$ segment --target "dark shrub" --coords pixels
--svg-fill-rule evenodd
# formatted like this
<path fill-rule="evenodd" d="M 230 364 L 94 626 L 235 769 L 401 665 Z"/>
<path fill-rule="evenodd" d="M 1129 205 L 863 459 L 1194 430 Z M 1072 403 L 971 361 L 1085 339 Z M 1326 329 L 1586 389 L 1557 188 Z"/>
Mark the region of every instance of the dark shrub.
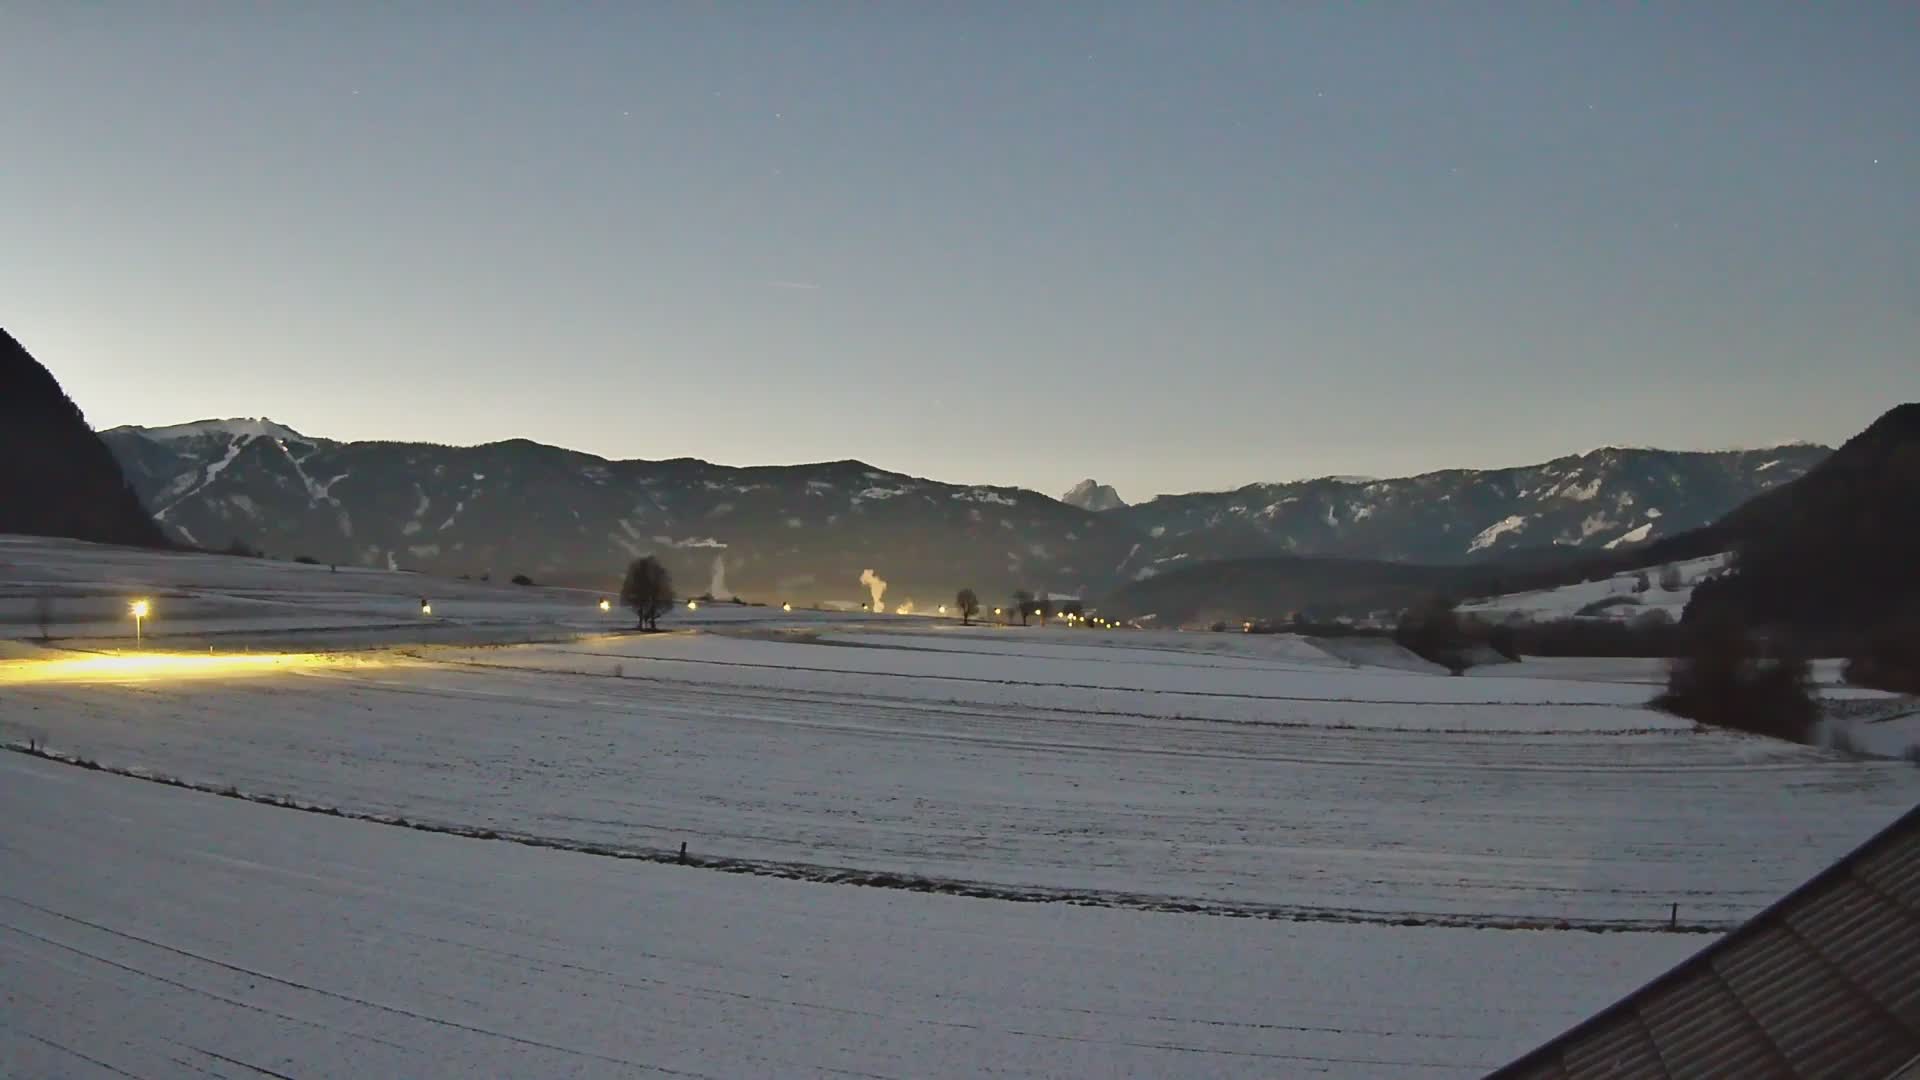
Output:
<path fill-rule="evenodd" d="M 1845 677 L 1852 683 L 1900 693 L 1920 694 L 1920 623 L 1888 624 L 1869 635 L 1849 659 L 1845 668 Z"/>
<path fill-rule="evenodd" d="M 511 583 L 518 586 L 531 586 L 535 583 L 528 575 L 522 574 L 516 574 L 511 579 Z"/>
<path fill-rule="evenodd" d="M 1672 663 L 1667 690 L 1654 700 L 1655 707 L 1705 724 L 1726 727 L 1806 743 L 1820 712 L 1811 691 L 1809 665 L 1803 656 L 1780 648 L 1765 656 L 1745 630 L 1727 623 L 1698 629 L 1687 652 Z"/>
<path fill-rule="evenodd" d="M 1462 672 L 1471 664 L 1467 654 L 1472 642 L 1466 625 L 1453 610 L 1450 602 L 1440 597 L 1435 597 L 1403 613 L 1395 629 L 1394 638 L 1400 645 L 1424 659 L 1445 667 L 1455 674 Z"/>
<path fill-rule="evenodd" d="M 1513 625 L 1504 623 L 1491 626 L 1486 631 L 1486 643 L 1497 653 L 1511 661 L 1519 661 L 1522 655 L 1519 643 L 1519 632 Z"/>

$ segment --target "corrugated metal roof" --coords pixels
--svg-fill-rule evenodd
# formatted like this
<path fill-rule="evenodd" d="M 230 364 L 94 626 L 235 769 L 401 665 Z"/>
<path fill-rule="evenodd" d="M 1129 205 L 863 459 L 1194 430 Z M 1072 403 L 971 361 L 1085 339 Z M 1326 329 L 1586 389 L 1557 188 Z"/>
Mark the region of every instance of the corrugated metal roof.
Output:
<path fill-rule="evenodd" d="M 1585 1080 L 1589 1078 L 1832 1078 L 1836 1080 L 1883 1080 L 1908 1074 L 1920 1059 L 1920 807 L 1915 808 L 1850 854 L 1738 928 L 1637 992 L 1492 1075 L 1497 1080 Z"/>

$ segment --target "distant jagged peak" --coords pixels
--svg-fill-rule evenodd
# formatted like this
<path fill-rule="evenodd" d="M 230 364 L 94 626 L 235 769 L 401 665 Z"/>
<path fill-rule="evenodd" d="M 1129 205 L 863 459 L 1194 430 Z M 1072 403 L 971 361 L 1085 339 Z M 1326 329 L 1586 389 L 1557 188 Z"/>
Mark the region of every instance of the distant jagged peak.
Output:
<path fill-rule="evenodd" d="M 1097 483 L 1094 479 L 1088 478 L 1075 485 L 1061 497 L 1061 502 L 1092 512 L 1097 512 L 1121 508 L 1127 505 L 1112 486 Z"/>
<path fill-rule="evenodd" d="M 260 437 L 307 442 L 314 441 L 293 429 L 264 417 L 210 419 L 156 428 L 128 425 L 119 429 L 137 433 L 153 441 L 166 442 L 209 436 L 244 437 Z"/>

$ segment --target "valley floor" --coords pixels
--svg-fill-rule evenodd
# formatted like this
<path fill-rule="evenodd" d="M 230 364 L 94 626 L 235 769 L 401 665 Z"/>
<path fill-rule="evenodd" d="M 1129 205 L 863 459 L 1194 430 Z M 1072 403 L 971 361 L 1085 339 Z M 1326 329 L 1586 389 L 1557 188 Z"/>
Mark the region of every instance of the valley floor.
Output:
<path fill-rule="evenodd" d="M 1353 926 L 1100 910 L 783 881 L 463 839 L 289 811 L 4 754 L 0 759 L 0 808 L 8 872 L 0 886 L 0 1073 L 9 1076 L 865 1076 L 1473 1076 L 1510 1058 L 1706 943 L 1700 935 L 1602 934 Z"/>
<path fill-rule="evenodd" d="M 733 607 L 676 614 L 666 635 L 611 634 L 585 594 L 464 584 L 437 589 L 435 644 L 396 646 L 421 579 L 377 573 L 0 540 L 0 618 L 12 610 L 13 643 L 0 642 L 0 741 L 239 794 L 339 809 L 332 818 L 7 753 L 0 762 L 0 1075 L 245 1074 L 238 1062 L 286 1075 L 598 1075 L 1418 1075 L 1483 1072 L 1663 970 L 1819 870 L 1920 799 L 1920 768 L 1690 727 L 1649 709 L 1640 668 L 1557 661 L 1453 679 L 1382 651 L 1355 653 L 1292 637 L 1003 628 Z M 166 629 L 133 661 L 102 652 L 118 596 L 165 595 Z M 47 646 L 27 641 L 31 595 L 54 586 L 79 619 Z M 293 634 L 311 651 L 265 663 L 226 663 Z M 452 832 L 507 834 L 525 843 L 432 834 L 353 818 L 394 817 Z M 671 865 L 681 843 L 703 867 Z"/>

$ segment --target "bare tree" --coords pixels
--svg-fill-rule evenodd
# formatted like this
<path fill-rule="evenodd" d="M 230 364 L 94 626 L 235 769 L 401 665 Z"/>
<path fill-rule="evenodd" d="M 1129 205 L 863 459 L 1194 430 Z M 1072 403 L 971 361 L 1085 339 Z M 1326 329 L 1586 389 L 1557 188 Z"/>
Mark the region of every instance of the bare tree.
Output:
<path fill-rule="evenodd" d="M 956 596 L 956 606 L 963 618 L 963 625 L 970 625 L 970 619 L 979 613 L 980 605 L 977 595 L 971 588 L 961 588 Z"/>
<path fill-rule="evenodd" d="M 653 555 L 631 561 L 620 594 L 620 604 L 635 611 L 639 628 L 645 630 L 657 630 L 658 618 L 670 608 L 675 598 L 670 573 Z"/>
<path fill-rule="evenodd" d="M 1028 620 L 1035 610 L 1034 596 L 1029 590 L 1019 589 L 1012 594 L 1013 605 L 1019 616 L 1023 626 L 1028 625 Z"/>

